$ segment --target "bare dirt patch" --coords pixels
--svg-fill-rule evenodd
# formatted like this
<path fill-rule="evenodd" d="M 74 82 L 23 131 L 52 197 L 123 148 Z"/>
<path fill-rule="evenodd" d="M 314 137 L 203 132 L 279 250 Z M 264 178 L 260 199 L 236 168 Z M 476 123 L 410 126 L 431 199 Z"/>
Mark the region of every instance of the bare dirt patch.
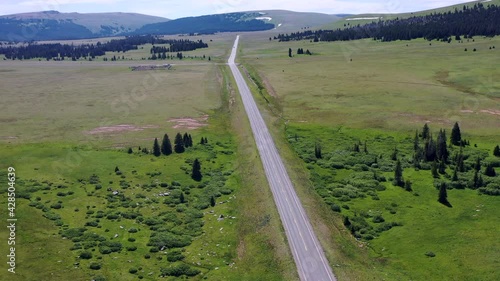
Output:
<path fill-rule="evenodd" d="M 172 127 L 172 128 L 177 129 L 185 129 L 192 130 L 200 128 L 208 125 L 207 121 L 208 121 L 209 116 L 207 115 L 203 115 L 203 116 L 195 118 L 190 117 L 176 118 L 170 119 L 167 121 L 171 123 L 175 123 Z"/>
<path fill-rule="evenodd" d="M 482 110 L 479 112 L 484 113 L 485 113 L 493 115 L 499 115 L 500 117 L 500 111 L 498 110 L 489 109 L 485 110 Z"/>
<path fill-rule="evenodd" d="M 122 125 L 106 126 L 94 128 L 95 129 L 93 129 L 84 133 L 92 135 L 99 134 L 104 134 L 121 133 L 126 132 L 141 131 L 145 129 L 157 128 L 159 127 L 154 125 L 138 126 L 126 124 Z"/>

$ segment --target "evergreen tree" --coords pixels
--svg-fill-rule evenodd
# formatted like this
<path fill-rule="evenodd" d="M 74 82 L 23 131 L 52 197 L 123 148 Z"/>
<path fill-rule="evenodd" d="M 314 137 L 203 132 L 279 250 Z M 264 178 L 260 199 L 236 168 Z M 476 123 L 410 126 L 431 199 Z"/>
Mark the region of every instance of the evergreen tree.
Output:
<path fill-rule="evenodd" d="M 426 140 L 424 151 L 425 160 L 429 162 L 432 161 L 434 161 L 436 158 L 436 144 L 431 134 Z"/>
<path fill-rule="evenodd" d="M 315 148 L 315 157 L 318 159 L 322 159 L 322 155 L 321 146 L 319 143 L 316 143 Z"/>
<path fill-rule="evenodd" d="M 205 141 L 203 137 L 202 137 L 200 141 L 200 144 L 203 145 L 205 144 Z"/>
<path fill-rule="evenodd" d="M 402 163 L 398 160 L 397 160 L 395 169 L 394 174 L 394 180 L 393 185 L 397 186 L 404 187 L 405 182 L 404 181 L 403 174 L 403 170 L 401 164 Z"/>
<path fill-rule="evenodd" d="M 181 203 L 185 203 L 185 197 L 183 192 L 182 191 L 179 198 L 180 202 Z"/>
<path fill-rule="evenodd" d="M 156 137 L 154 142 L 153 149 L 153 154 L 154 156 L 159 157 L 161 154 L 161 150 L 159 145 L 158 140 Z"/>
<path fill-rule="evenodd" d="M 447 187 L 445 182 L 441 183 L 439 191 L 438 202 L 439 202 L 447 206 L 451 206 L 447 199 Z"/>
<path fill-rule="evenodd" d="M 128 154 L 132 154 L 133 152 L 132 148 L 128 148 L 128 152 L 127 150 Z"/>
<path fill-rule="evenodd" d="M 120 171 L 118 167 L 119 166 L 116 166 L 114 172 L 115 170 L 115 173 Z"/>
<path fill-rule="evenodd" d="M 367 146 L 367 141 L 365 140 L 363 148 L 364 153 L 368 153 Z"/>
<path fill-rule="evenodd" d="M 184 133 L 183 138 L 183 142 L 185 147 L 188 148 L 189 146 L 189 138 L 187 133 Z"/>
<path fill-rule="evenodd" d="M 456 182 L 457 180 L 458 182 L 458 169 L 459 168 L 455 167 L 454 172 L 452 177 L 452 181 Z"/>
<path fill-rule="evenodd" d="M 460 128 L 459 127 L 458 122 L 456 122 L 453 127 L 451 134 L 451 142 L 453 145 L 460 146 L 462 141 L 461 136 Z"/>
<path fill-rule="evenodd" d="M 162 141 L 161 149 L 161 153 L 168 156 L 168 155 L 172 154 L 172 147 L 171 142 L 167 134 L 165 134 Z"/>
<path fill-rule="evenodd" d="M 183 139 L 180 133 L 177 133 L 177 134 L 174 141 L 174 151 L 177 153 L 183 153 L 185 151 L 185 147 L 184 144 Z"/>
<path fill-rule="evenodd" d="M 188 141 L 189 147 L 192 147 L 193 146 L 193 142 L 192 137 L 189 133 L 188 135 Z"/>
<path fill-rule="evenodd" d="M 496 176 L 496 172 L 492 164 L 490 162 L 486 167 L 485 171 L 485 175 L 490 177 L 494 177 Z"/>
<path fill-rule="evenodd" d="M 433 161 L 431 168 L 431 172 L 433 177 L 435 178 L 439 178 L 438 170 L 438 166 L 436 161 Z"/>
<path fill-rule="evenodd" d="M 416 129 L 415 134 L 414 140 L 413 144 L 414 150 L 416 153 L 419 149 L 420 148 L 419 141 L 418 131 Z"/>
<path fill-rule="evenodd" d="M 499 157 L 500 157 L 500 146 L 498 145 L 496 145 L 493 151 L 493 155 Z"/>
<path fill-rule="evenodd" d="M 446 172 L 446 165 L 444 161 L 442 160 L 439 162 L 438 171 L 441 174 L 445 174 Z"/>
<path fill-rule="evenodd" d="M 411 192 L 412 190 L 412 182 L 410 180 L 406 180 L 405 183 L 404 187 L 406 191 L 407 191 Z"/>
<path fill-rule="evenodd" d="M 421 135 L 423 139 L 427 139 L 430 135 L 430 130 L 428 125 L 426 124 L 428 123 L 424 124 L 422 131 L 422 134 Z"/>
<path fill-rule="evenodd" d="M 208 142 L 208 140 L 206 136 L 204 139 L 204 143 L 207 144 Z"/>
<path fill-rule="evenodd" d="M 210 199 L 210 204 L 213 208 L 216 204 L 216 200 L 214 196 L 211 196 Z"/>
<path fill-rule="evenodd" d="M 357 143 L 355 143 L 353 147 L 353 151 L 356 152 L 360 152 L 359 144 Z"/>
<path fill-rule="evenodd" d="M 436 150 L 436 155 L 437 159 L 440 159 L 445 161 L 445 163 L 448 159 L 449 155 L 447 148 L 446 139 L 446 135 L 444 130 L 440 130 L 439 134 L 438 134 Z"/>
<path fill-rule="evenodd" d="M 476 162 L 474 166 L 475 171 L 480 171 L 481 169 L 481 159 L 478 157 L 476 160 Z"/>
<path fill-rule="evenodd" d="M 202 177 L 201 170 L 201 165 L 197 157 L 193 163 L 192 170 L 192 174 L 191 176 L 193 180 L 197 181 L 201 181 Z"/>
<path fill-rule="evenodd" d="M 289 55 L 288 53 L 289 57 L 292 57 L 292 50 L 293 49 L 289 48 Z"/>
<path fill-rule="evenodd" d="M 397 159 L 398 151 L 397 147 L 395 147 L 392 154 L 391 155 L 391 159 L 394 161 L 398 160 Z"/>

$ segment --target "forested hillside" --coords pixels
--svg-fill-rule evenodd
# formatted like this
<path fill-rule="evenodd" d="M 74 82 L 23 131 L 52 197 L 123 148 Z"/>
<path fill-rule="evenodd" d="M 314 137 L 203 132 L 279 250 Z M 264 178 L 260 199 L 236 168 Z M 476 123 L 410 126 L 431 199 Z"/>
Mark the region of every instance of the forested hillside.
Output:
<path fill-rule="evenodd" d="M 491 36 L 500 35 L 500 8 L 495 5 L 484 5 L 479 3 L 471 7 L 463 6 L 463 9 L 456 9 L 453 12 L 435 13 L 423 16 L 416 16 L 403 19 L 397 18 L 393 20 L 381 20 L 363 25 L 352 26 L 344 29 L 328 30 L 306 31 L 287 34 L 280 34 L 274 38 L 281 41 L 302 40 L 327 41 L 343 41 L 370 38 L 383 41 L 408 40 L 419 38 L 424 38 L 428 40 L 448 40 L 453 36 L 463 36 L 467 37 L 480 36 Z"/>

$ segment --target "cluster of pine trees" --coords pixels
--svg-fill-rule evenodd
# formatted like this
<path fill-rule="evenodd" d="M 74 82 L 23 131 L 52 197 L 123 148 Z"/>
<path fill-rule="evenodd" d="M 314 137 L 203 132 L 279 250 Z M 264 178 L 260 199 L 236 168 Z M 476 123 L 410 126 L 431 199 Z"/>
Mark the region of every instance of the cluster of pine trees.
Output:
<path fill-rule="evenodd" d="M 103 56 L 107 52 L 125 52 L 138 49 L 138 45 L 149 44 L 171 44 L 167 52 L 190 51 L 199 48 L 205 48 L 209 46 L 201 40 L 195 41 L 184 39 L 180 40 L 170 39 L 161 39 L 157 36 L 147 35 L 142 36 L 129 36 L 124 39 L 114 39 L 106 43 L 97 42 L 96 44 L 91 44 L 73 45 L 56 43 L 54 44 L 39 44 L 32 42 L 26 45 L 17 46 L 15 45 L 8 45 L 0 46 L 0 54 L 4 54 L 7 59 L 18 60 L 38 58 L 42 58 L 48 60 L 65 60 L 65 58 L 75 60 L 82 58 L 87 59 L 87 58 L 94 59 L 98 56 Z"/>
<path fill-rule="evenodd" d="M 161 40 L 161 44 L 169 44 L 169 47 L 161 46 L 155 46 L 153 45 L 150 52 L 153 54 L 172 53 L 176 52 L 191 51 L 202 48 L 208 48 L 208 44 L 205 43 L 201 40 L 195 41 L 184 39 L 179 40 L 173 39 L 167 40 Z"/>
<path fill-rule="evenodd" d="M 477 155 L 474 164 L 467 164 L 466 160 L 470 158 L 472 154 L 466 154 L 463 149 L 469 145 L 469 141 L 463 139 L 460 129 L 459 124 L 455 123 L 452 129 L 449 142 L 448 144 L 445 130 L 441 129 L 435 140 L 428 125 L 424 125 L 421 132 L 416 131 L 414 141 L 413 166 L 417 169 L 423 168 L 424 163 L 428 166 L 430 163 L 431 173 L 436 180 L 436 186 L 439 190 L 439 194 L 438 201 L 448 206 L 451 206 L 447 199 L 447 190 L 452 188 L 461 189 L 466 188 L 477 189 L 482 193 L 492 195 L 500 195 L 500 188 L 493 178 L 496 177 L 496 172 L 492 163 L 488 163 L 482 172 L 483 158 Z M 393 185 L 402 187 L 411 192 L 411 182 L 405 181 L 403 175 L 403 171 L 401 161 L 397 159 L 397 149 L 393 154 L 393 160 L 397 160 L 396 166 L 394 172 L 394 178 Z M 493 155 L 499 157 L 500 155 L 500 148 L 497 144 L 493 151 Z M 450 168 L 453 172 L 449 175 L 446 168 Z M 489 179 L 487 181 L 483 179 L 483 175 Z"/>
<path fill-rule="evenodd" d="M 370 24 L 351 26 L 345 29 L 329 30 L 306 31 L 287 34 L 280 34 L 274 38 L 283 41 L 314 40 L 315 42 L 322 41 L 344 41 L 370 38 L 383 41 L 408 40 L 419 38 L 424 38 L 428 40 L 433 40 L 435 39 L 448 41 L 452 36 L 465 35 L 467 39 L 476 36 L 491 36 L 500 35 L 500 7 L 491 4 L 486 7 L 481 3 L 477 3 L 472 7 L 463 6 L 463 9 L 456 9 L 452 12 L 433 13 L 425 16 L 418 16 L 402 19 L 387 20 L 369 23 Z"/>
<path fill-rule="evenodd" d="M 297 50 L 297 54 L 299 55 L 303 54 L 312 55 L 312 53 L 307 49 L 304 53 L 304 49 L 302 48 L 298 48 Z"/>

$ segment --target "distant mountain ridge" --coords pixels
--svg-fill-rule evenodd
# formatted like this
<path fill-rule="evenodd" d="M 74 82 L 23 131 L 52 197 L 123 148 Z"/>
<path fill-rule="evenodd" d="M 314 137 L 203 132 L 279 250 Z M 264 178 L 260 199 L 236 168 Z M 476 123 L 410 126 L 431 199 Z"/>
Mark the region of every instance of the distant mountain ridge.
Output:
<path fill-rule="evenodd" d="M 170 21 L 169 19 L 158 17 L 134 13 L 61 13 L 57 11 L 44 11 L 38 12 L 17 14 L 0 16 L 0 40 L 7 41 L 29 41 L 48 40 L 79 39 L 114 36 L 135 31 L 145 25 L 153 23 Z"/>
<path fill-rule="evenodd" d="M 265 10 L 263 11 L 252 11 L 188 17 L 172 20 L 164 18 L 131 13 L 62 13 L 55 11 L 47 11 L 0 16 L 0 41 L 27 42 L 31 41 L 68 40 L 118 36 L 131 35 L 158 34 L 190 34 L 194 33 L 201 34 L 223 32 L 237 32 L 271 30 L 278 28 L 284 31 L 299 28 L 310 28 L 330 23 L 338 20 L 343 16 L 317 13 L 294 12 L 283 10 Z"/>

